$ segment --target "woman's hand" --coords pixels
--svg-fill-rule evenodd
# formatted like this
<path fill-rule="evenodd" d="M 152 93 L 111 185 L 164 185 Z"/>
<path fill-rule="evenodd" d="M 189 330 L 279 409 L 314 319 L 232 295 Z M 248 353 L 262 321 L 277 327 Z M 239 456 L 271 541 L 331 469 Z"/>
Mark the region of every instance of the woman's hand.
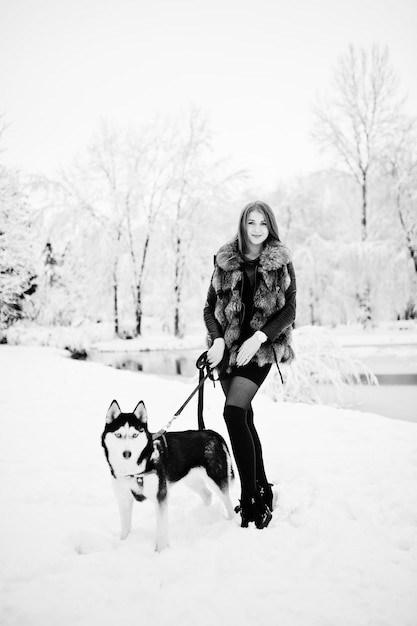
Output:
<path fill-rule="evenodd" d="M 241 346 L 238 351 L 236 363 L 238 367 L 244 366 L 249 363 L 260 347 L 262 343 L 256 334 L 247 339 Z"/>
<path fill-rule="evenodd" d="M 216 338 L 213 343 L 213 344 L 207 353 L 207 360 L 209 364 L 211 369 L 214 369 L 221 361 L 223 357 L 225 349 L 225 342 L 223 338 Z"/>

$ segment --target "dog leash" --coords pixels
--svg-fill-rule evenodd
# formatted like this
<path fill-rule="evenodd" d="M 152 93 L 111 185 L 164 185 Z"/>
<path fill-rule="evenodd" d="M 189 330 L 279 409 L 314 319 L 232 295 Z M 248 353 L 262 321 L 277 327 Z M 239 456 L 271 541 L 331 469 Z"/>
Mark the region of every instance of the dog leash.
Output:
<path fill-rule="evenodd" d="M 180 415 L 184 409 L 196 393 L 199 392 L 198 399 L 198 426 L 199 430 L 204 430 L 205 426 L 203 416 L 204 392 L 204 384 L 207 378 L 213 381 L 213 385 L 215 385 L 216 380 L 213 375 L 213 371 L 210 367 L 207 360 L 207 351 L 204 351 L 198 358 L 196 362 L 196 366 L 199 371 L 199 383 L 177 411 L 172 418 L 168 421 L 166 425 L 157 432 L 152 435 L 153 440 L 163 436 L 165 432 L 169 429 L 171 425 Z"/>
<path fill-rule="evenodd" d="M 212 381 L 214 386 L 216 381 L 220 379 L 214 379 L 213 371 L 210 367 L 207 360 L 207 351 L 204 351 L 198 358 L 196 362 L 196 366 L 199 371 L 199 383 L 169 421 L 157 432 L 152 435 L 153 441 L 163 436 L 173 423 L 180 415 L 184 409 L 198 391 L 198 407 L 197 411 L 198 415 L 198 430 L 205 430 L 204 418 L 203 417 L 204 393 L 204 384 L 208 377 Z M 275 360 L 281 380 L 282 384 L 284 384 L 283 377 L 278 362 L 275 350 L 273 350 Z"/>

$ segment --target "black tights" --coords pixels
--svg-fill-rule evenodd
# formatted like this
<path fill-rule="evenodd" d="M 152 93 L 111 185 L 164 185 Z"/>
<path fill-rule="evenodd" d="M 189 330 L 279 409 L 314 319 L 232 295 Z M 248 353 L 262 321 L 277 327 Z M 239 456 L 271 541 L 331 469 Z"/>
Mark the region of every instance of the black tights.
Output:
<path fill-rule="evenodd" d="M 241 482 L 242 496 L 242 502 L 250 500 L 256 494 L 257 484 L 265 487 L 268 483 L 264 466 L 261 442 L 254 424 L 253 413 L 251 402 L 259 388 L 257 384 L 247 378 L 236 376 L 235 377 L 221 381 L 222 387 L 226 397 L 224 416 Z"/>

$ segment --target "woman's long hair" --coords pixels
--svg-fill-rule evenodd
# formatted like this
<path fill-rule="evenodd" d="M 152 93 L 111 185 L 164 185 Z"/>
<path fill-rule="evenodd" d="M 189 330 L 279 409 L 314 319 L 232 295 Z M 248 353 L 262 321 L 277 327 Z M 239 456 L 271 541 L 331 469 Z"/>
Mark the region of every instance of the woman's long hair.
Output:
<path fill-rule="evenodd" d="M 240 216 L 237 235 L 235 239 L 237 241 L 240 254 L 245 255 L 249 250 L 249 244 L 246 227 L 248 218 L 250 212 L 255 211 L 262 213 L 265 219 L 269 233 L 268 237 L 265 243 L 275 240 L 276 241 L 280 241 L 278 228 L 275 216 L 269 205 L 261 201 L 255 201 L 247 204 L 243 209 Z"/>

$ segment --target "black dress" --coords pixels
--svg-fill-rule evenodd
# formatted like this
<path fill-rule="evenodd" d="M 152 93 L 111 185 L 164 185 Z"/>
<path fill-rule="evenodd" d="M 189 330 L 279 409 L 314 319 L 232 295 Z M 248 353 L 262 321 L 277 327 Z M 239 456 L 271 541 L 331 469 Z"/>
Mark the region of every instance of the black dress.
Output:
<path fill-rule="evenodd" d="M 243 314 L 241 327 L 240 346 L 247 339 L 252 336 L 254 332 L 250 325 L 250 321 L 253 315 L 253 307 L 254 295 L 256 288 L 259 259 L 252 260 L 245 260 L 243 264 L 243 285 L 242 292 Z M 243 366 L 239 367 L 235 365 L 229 374 L 225 374 L 220 378 L 223 380 L 238 376 L 246 378 L 252 381 L 259 387 L 263 383 L 273 365 L 269 364 L 260 367 L 255 361 L 251 361 Z"/>

